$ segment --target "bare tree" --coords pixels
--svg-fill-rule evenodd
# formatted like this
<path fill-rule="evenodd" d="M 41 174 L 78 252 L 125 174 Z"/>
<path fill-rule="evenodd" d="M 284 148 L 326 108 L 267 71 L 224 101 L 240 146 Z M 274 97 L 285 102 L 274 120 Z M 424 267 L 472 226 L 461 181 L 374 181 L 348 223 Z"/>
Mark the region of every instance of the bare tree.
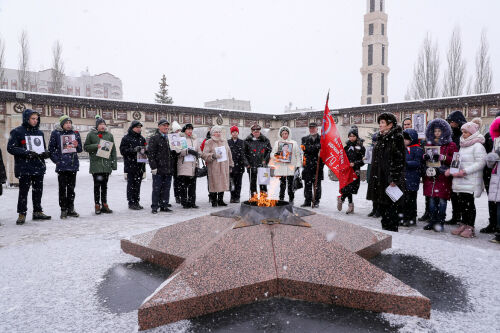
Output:
<path fill-rule="evenodd" d="M 5 66 L 5 43 L 3 39 L 1 37 L 0 40 L 0 88 L 2 87 L 2 83 L 4 78 L 5 72 L 4 68 Z"/>
<path fill-rule="evenodd" d="M 438 97 L 439 91 L 439 75 L 440 61 L 437 44 L 433 43 L 429 34 L 428 33 L 421 47 L 416 64 L 415 63 L 413 78 L 409 88 L 410 96 L 414 99 L 425 99 Z"/>
<path fill-rule="evenodd" d="M 462 43 L 460 29 L 457 25 L 453 31 L 450 41 L 449 48 L 447 55 L 448 68 L 444 75 L 443 92 L 443 96 L 459 96 L 463 94 L 466 81 L 465 75 L 466 65 L 462 57 Z"/>
<path fill-rule="evenodd" d="M 489 44 L 487 40 L 486 31 L 485 33 L 484 29 L 481 35 L 481 40 L 479 48 L 476 55 L 476 74 L 474 86 L 474 92 L 477 94 L 483 93 L 487 93 L 491 92 L 492 88 L 492 70 L 490 62 L 489 49 Z"/>
<path fill-rule="evenodd" d="M 20 90 L 27 91 L 29 90 L 30 82 L 31 80 L 28 65 L 29 67 L 29 45 L 27 31 L 23 30 L 19 38 L 19 42 L 21 48 L 19 56 L 19 66 L 18 71 L 19 85 L 18 87 Z"/>
<path fill-rule="evenodd" d="M 64 81 L 64 62 L 62 58 L 62 46 L 60 42 L 56 41 L 53 47 L 52 51 L 53 55 L 52 74 L 52 81 L 54 92 L 57 94 L 62 93 L 62 89 Z"/>

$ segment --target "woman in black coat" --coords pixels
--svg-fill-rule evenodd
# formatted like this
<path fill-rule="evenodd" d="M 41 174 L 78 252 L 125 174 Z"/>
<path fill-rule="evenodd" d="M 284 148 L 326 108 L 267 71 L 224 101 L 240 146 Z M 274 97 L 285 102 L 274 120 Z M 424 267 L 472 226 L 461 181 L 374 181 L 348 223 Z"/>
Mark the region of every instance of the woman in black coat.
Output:
<path fill-rule="evenodd" d="M 363 158 L 365 153 L 365 149 L 362 144 L 361 140 L 359 138 L 358 133 L 356 129 L 351 128 L 348 134 L 348 140 L 344 148 L 344 152 L 345 151 L 351 166 L 355 172 L 358 177 L 355 181 L 353 181 L 344 187 L 341 191 L 342 196 L 338 197 L 337 207 L 340 212 L 342 209 L 342 205 L 347 197 L 349 205 L 346 214 L 350 214 L 354 212 L 354 207 L 352 195 L 357 193 L 359 189 L 360 185 L 360 168 L 364 165 Z"/>
<path fill-rule="evenodd" d="M 390 113 L 382 113 L 377 119 L 380 131 L 377 138 L 377 143 L 374 147 L 370 177 L 368 188 L 367 199 L 378 203 L 379 210 L 382 216 L 382 229 L 392 231 L 398 231 L 398 226 L 401 218 L 399 218 L 401 198 L 395 202 L 386 194 L 386 190 L 389 186 L 393 187 L 397 186 L 400 190 L 404 192 L 405 186 L 405 175 L 406 151 L 401 127 L 397 123 L 396 117 Z"/>

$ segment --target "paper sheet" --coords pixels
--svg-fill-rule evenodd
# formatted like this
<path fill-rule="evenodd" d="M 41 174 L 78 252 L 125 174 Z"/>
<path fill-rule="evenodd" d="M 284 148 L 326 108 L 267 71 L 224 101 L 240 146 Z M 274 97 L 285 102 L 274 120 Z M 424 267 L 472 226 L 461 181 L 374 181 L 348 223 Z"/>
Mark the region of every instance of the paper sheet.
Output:
<path fill-rule="evenodd" d="M 399 188 L 398 186 L 393 186 L 395 187 L 389 186 L 388 186 L 385 191 L 386 193 L 391 199 L 394 202 L 398 201 L 403 195 L 403 193 Z"/>
<path fill-rule="evenodd" d="M 227 161 L 227 152 L 225 146 L 220 146 L 222 147 L 215 147 L 215 151 L 217 155 L 221 155 L 221 157 L 217 159 L 217 162 L 222 162 Z"/>

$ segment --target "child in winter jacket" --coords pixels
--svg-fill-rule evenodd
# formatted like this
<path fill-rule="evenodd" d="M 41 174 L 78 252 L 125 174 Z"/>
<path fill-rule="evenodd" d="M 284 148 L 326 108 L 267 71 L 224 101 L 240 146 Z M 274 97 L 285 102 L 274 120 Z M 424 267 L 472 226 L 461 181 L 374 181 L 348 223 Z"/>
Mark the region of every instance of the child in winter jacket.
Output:
<path fill-rule="evenodd" d="M 461 219 L 462 223 L 458 228 L 452 231 L 452 235 L 460 235 L 461 237 L 468 238 L 474 237 L 474 228 L 476 213 L 474 201 L 474 197 L 480 197 L 483 190 L 483 183 L 482 172 L 485 165 L 486 150 L 483 145 L 485 141 L 484 137 L 479 131 L 481 119 L 476 117 L 473 121 L 462 125 L 461 129 L 463 133 L 460 139 L 460 156 L 459 171 L 455 173 L 451 173 L 450 170 L 445 171 L 448 176 L 450 173 L 453 177 L 453 191 L 458 197 L 457 216 Z"/>
<path fill-rule="evenodd" d="M 403 213 L 404 215 L 402 225 L 406 227 L 412 226 L 416 226 L 417 210 L 417 194 L 419 189 L 421 172 L 423 165 L 423 151 L 418 141 L 418 133 L 413 129 L 405 129 L 403 135 L 407 151 L 406 158 L 406 187 L 404 195 L 404 206 Z"/>
<path fill-rule="evenodd" d="M 500 163 L 500 149 L 497 149 L 486 155 L 486 160 L 487 166 L 492 169 L 492 172 L 489 186 L 488 201 L 496 202 L 496 207 L 497 211 L 496 218 L 496 232 L 495 236 L 490 242 L 500 243 L 500 178 L 499 161 Z M 500 137 L 500 118 L 496 118 L 492 123 L 489 130 L 492 141 Z"/>

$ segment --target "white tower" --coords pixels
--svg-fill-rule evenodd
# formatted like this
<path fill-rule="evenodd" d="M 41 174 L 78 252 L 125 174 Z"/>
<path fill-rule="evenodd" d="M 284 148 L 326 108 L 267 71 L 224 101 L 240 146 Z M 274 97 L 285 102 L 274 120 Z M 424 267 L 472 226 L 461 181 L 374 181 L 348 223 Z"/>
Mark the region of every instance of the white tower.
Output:
<path fill-rule="evenodd" d="M 364 16 L 364 24 L 363 53 L 361 72 L 362 76 L 362 91 L 361 104 L 388 103 L 387 90 L 387 85 L 389 69 L 388 64 L 387 14 L 385 12 L 385 0 L 367 0 L 367 12 Z"/>

